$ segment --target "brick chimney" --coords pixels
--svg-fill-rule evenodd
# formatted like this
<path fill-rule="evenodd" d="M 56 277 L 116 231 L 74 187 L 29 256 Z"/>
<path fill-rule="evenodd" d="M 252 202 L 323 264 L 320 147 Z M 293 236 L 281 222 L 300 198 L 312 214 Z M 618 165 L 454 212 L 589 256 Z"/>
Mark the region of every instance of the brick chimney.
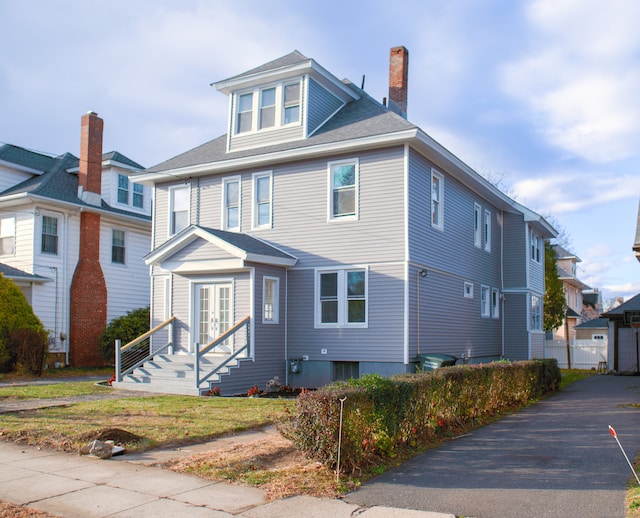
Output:
<path fill-rule="evenodd" d="M 103 120 L 95 113 L 90 111 L 82 117 L 81 124 L 81 134 L 80 161 L 78 177 L 78 197 L 86 203 L 101 207 L 102 154 L 103 128 Z"/>
<path fill-rule="evenodd" d="M 408 87 L 408 50 L 403 46 L 399 46 L 390 49 L 389 82 L 389 101 L 388 105 L 389 109 L 406 119 L 407 115 Z"/>
<path fill-rule="evenodd" d="M 105 361 L 99 350 L 99 338 L 107 324 L 107 289 L 100 262 L 100 214 L 86 207 L 80 215 L 79 257 L 70 288 L 70 331 L 69 342 L 70 364 L 74 366 L 90 366 L 103 365 Z M 89 204 L 99 206 L 101 197 L 103 120 L 94 113 L 89 111 L 82 119 L 80 159 L 78 178 L 78 189 L 79 197 Z"/>

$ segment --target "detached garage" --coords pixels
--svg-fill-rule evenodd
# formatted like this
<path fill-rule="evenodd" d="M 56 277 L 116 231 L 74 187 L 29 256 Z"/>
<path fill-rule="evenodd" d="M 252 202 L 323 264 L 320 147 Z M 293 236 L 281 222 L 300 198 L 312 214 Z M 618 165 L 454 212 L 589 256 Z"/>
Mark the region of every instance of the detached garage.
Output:
<path fill-rule="evenodd" d="M 609 336 L 608 352 L 609 368 L 620 374 L 640 374 L 640 356 L 639 352 L 640 330 L 640 294 L 621 305 L 601 315 L 609 320 L 608 332 Z"/>

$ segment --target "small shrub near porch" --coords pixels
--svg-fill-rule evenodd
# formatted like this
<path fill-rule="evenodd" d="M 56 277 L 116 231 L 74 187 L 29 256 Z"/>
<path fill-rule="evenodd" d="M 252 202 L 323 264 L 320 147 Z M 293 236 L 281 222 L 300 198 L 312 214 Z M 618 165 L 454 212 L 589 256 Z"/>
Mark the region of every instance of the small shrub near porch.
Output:
<path fill-rule="evenodd" d="M 388 378 L 377 375 L 368 375 L 359 379 L 332 385 L 316 391 L 302 394 L 298 399 L 296 407 L 279 425 L 280 431 L 308 455 L 335 469 L 337 464 L 340 412 L 340 399 L 344 398 L 340 471 L 352 472 L 380 464 L 386 458 L 392 458 L 408 448 L 425 448 L 436 436 L 444 436 L 474 422 L 497 415 L 503 411 L 523 406 L 549 392 L 558 390 L 561 375 L 556 360 L 533 360 L 523 362 L 457 366 L 414 375 L 401 375 Z"/>
<path fill-rule="evenodd" d="M 104 332 L 100 337 L 99 346 L 100 351 L 105 360 L 112 363 L 115 361 L 115 340 L 120 339 L 124 345 L 140 336 L 150 330 L 150 311 L 149 307 L 145 307 L 130 311 L 125 315 L 114 319 L 109 323 Z"/>

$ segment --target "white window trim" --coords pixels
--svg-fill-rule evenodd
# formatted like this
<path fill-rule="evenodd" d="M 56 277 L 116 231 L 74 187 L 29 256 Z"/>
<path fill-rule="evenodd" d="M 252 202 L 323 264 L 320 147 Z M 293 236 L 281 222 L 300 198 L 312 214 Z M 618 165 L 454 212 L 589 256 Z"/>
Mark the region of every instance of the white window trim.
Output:
<path fill-rule="evenodd" d="M 480 205 L 474 202 L 474 218 L 473 222 L 474 228 L 474 246 L 481 249 L 482 243 L 482 213 Z"/>
<path fill-rule="evenodd" d="M 542 332 L 542 317 L 543 313 L 542 308 L 542 297 L 537 295 L 531 294 L 529 302 L 529 331 Z M 533 327 L 533 299 L 535 296 L 538 300 L 538 327 Z"/>
<path fill-rule="evenodd" d="M 242 225 L 242 181 L 241 176 L 233 176 L 231 177 L 227 177 L 222 180 L 222 200 L 221 204 L 222 210 L 221 219 L 222 223 L 221 226 L 223 230 L 234 231 L 241 231 Z M 226 185 L 233 182 L 238 182 L 238 227 L 232 227 L 228 226 L 227 215 L 228 214 L 226 202 Z"/>
<path fill-rule="evenodd" d="M 471 282 L 464 282 L 464 288 L 463 295 L 464 293 L 464 298 L 468 298 L 473 299 L 474 297 L 474 284 Z"/>
<path fill-rule="evenodd" d="M 480 300 L 481 307 L 480 309 L 481 317 L 487 318 L 491 316 L 490 300 L 490 296 L 491 292 L 490 287 L 485 285 L 481 285 Z"/>
<path fill-rule="evenodd" d="M 491 218 L 492 216 L 490 211 L 485 209 L 484 212 L 483 228 L 484 238 L 484 249 L 487 253 L 491 251 L 491 231 L 492 227 L 491 222 Z"/>
<path fill-rule="evenodd" d="M 131 182 L 132 187 L 131 189 L 132 195 L 131 202 L 131 206 L 135 209 L 144 210 L 147 195 L 146 190 L 142 184 Z M 142 199 L 142 205 L 140 206 L 135 205 L 134 202 L 136 195 L 140 196 Z M 136 193 L 136 189 L 140 189 L 140 191 Z"/>
<path fill-rule="evenodd" d="M 12 224 L 10 225 L 12 228 L 12 233 L 4 235 L 0 234 L 0 238 L 6 238 L 13 237 L 13 251 L 9 254 L 0 254 L 3 257 L 15 256 L 16 252 L 16 243 L 17 239 L 16 232 L 17 225 L 16 224 L 16 214 L 10 214 L 6 215 L 1 215 L 0 220 L 12 220 Z M 4 225 L 0 225 L 0 229 L 4 227 Z"/>
<path fill-rule="evenodd" d="M 595 340 L 605 340 L 606 336 L 607 335 L 599 333 L 597 334 L 592 334 L 592 339 Z"/>
<path fill-rule="evenodd" d="M 188 192 L 187 197 L 188 201 L 187 208 L 187 227 L 191 219 L 191 185 L 177 185 L 176 186 L 172 186 L 168 188 L 169 201 L 168 205 L 169 210 L 168 217 L 168 235 L 171 236 L 175 235 L 176 233 L 172 227 L 173 223 L 174 201 L 174 191 L 182 189 L 187 189 Z"/>
<path fill-rule="evenodd" d="M 315 278 L 314 287 L 314 299 L 315 329 L 321 329 L 350 328 L 368 328 L 368 312 L 370 304 L 368 291 L 369 285 L 369 266 L 364 266 L 353 265 L 337 268 L 316 268 L 314 274 Z M 364 295 L 365 305 L 365 322 L 355 323 L 348 323 L 347 287 L 346 276 L 349 271 L 364 271 L 365 275 L 365 291 Z M 338 273 L 338 323 L 321 323 L 321 317 L 320 290 L 320 282 L 321 274 Z"/>
<path fill-rule="evenodd" d="M 60 224 L 61 219 L 58 215 L 44 211 L 41 211 L 40 216 L 38 219 L 39 233 L 40 239 L 38 244 L 38 248 L 39 254 L 48 257 L 57 256 L 61 255 L 60 254 L 62 243 L 62 227 Z M 56 228 L 57 244 L 57 251 L 55 252 L 42 251 L 43 222 L 44 223 L 43 219 L 45 216 L 56 220 L 57 222 Z"/>
<path fill-rule="evenodd" d="M 531 260 L 539 264 L 543 263 L 542 262 L 542 258 L 541 249 L 542 242 L 541 238 L 537 235 L 533 229 L 530 229 L 530 253 L 529 255 Z"/>
<path fill-rule="evenodd" d="M 266 171 L 252 174 L 253 199 L 252 208 L 252 229 L 257 229 L 272 228 L 273 216 L 273 176 L 272 171 Z M 259 217 L 258 190 L 257 188 L 258 180 L 262 178 L 269 178 L 269 204 L 270 208 L 269 213 L 269 219 L 268 223 L 260 225 L 258 221 Z"/>
<path fill-rule="evenodd" d="M 243 136 L 277 130 L 285 127 L 302 126 L 302 101 L 304 89 L 304 85 L 303 76 L 296 79 L 291 79 L 236 92 L 233 95 L 233 121 L 232 134 L 235 136 Z M 297 83 L 300 85 L 300 95 L 298 104 L 299 108 L 299 116 L 298 121 L 285 124 L 285 113 L 284 98 L 285 86 L 291 85 Z M 275 87 L 275 125 L 264 128 L 260 128 L 260 124 L 262 96 L 262 91 Z M 252 93 L 252 118 L 251 129 L 240 133 L 238 131 L 238 117 L 239 99 L 241 96 Z"/>
<path fill-rule="evenodd" d="M 500 315 L 500 294 L 498 289 L 492 288 L 491 293 L 491 318 L 498 319 Z"/>
<path fill-rule="evenodd" d="M 430 206 L 429 215 L 431 219 L 431 226 L 437 230 L 444 231 L 444 175 L 432 168 L 431 171 L 431 176 L 429 190 L 429 194 Z M 434 203 L 433 194 L 433 181 L 436 177 L 439 181 L 439 198 L 437 215 L 438 223 L 434 223 L 433 219 L 433 201 Z"/>
<path fill-rule="evenodd" d="M 122 267 L 127 265 L 127 253 L 128 233 L 126 230 L 119 228 L 111 228 L 111 264 L 118 267 Z M 113 240 L 115 231 L 119 231 L 123 233 L 123 238 L 124 242 L 123 246 L 124 250 L 124 262 L 117 262 L 113 261 L 113 249 L 114 245 Z"/>
<path fill-rule="evenodd" d="M 124 205 L 129 206 L 130 202 L 131 183 L 127 174 L 117 173 L 116 190 L 116 202 L 120 205 Z M 127 188 L 123 190 L 120 186 L 120 178 L 126 178 L 127 182 Z M 125 202 L 120 201 L 120 191 L 127 192 L 127 201 Z"/>
<path fill-rule="evenodd" d="M 263 288 L 262 293 L 263 299 L 262 324 L 279 324 L 279 296 L 280 280 L 278 277 L 268 276 L 263 276 Z M 269 320 L 266 317 L 266 304 L 265 297 L 266 287 L 267 281 L 275 281 L 273 292 L 273 318 Z"/>
<path fill-rule="evenodd" d="M 350 158 L 342 160 L 328 162 L 327 167 L 327 174 L 328 220 L 329 222 L 340 221 L 351 221 L 359 219 L 359 158 Z M 355 214 L 351 215 L 334 215 L 333 196 L 333 182 L 332 167 L 339 165 L 345 165 L 348 164 L 355 164 L 355 182 L 354 186 L 355 192 L 355 198 L 354 202 L 355 206 Z"/>

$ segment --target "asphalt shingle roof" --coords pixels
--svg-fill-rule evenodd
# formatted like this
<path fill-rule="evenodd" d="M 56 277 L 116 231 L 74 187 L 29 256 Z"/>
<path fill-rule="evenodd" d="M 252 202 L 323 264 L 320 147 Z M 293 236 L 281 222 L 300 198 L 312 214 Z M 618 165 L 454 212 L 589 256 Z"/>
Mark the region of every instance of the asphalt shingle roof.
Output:
<path fill-rule="evenodd" d="M 18 278 L 38 280 L 48 280 L 47 278 L 36 274 L 31 274 L 17 268 L 1 263 L 0 264 L 0 274 L 1 274 L 8 278 Z"/>
<path fill-rule="evenodd" d="M 0 160 L 12 163 L 16 165 L 43 172 L 47 171 L 55 160 L 55 157 L 49 156 L 9 144 L 0 145 Z"/>
<path fill-rule="evenodd" d="M 597 318 L 590 320 L 579 325 L 575 326 L 575 328 L 607 328 L 609 320 L 605 318 Z"/>
<path fill-rule="evenodd" d="M 261 240 L 246 234 L 226 231 L 208 227 L 199 227 L 199 228 L 239 249 L 251 254 L 256 254 L 260 255 L 290 259 L 296 258 Z"/>

